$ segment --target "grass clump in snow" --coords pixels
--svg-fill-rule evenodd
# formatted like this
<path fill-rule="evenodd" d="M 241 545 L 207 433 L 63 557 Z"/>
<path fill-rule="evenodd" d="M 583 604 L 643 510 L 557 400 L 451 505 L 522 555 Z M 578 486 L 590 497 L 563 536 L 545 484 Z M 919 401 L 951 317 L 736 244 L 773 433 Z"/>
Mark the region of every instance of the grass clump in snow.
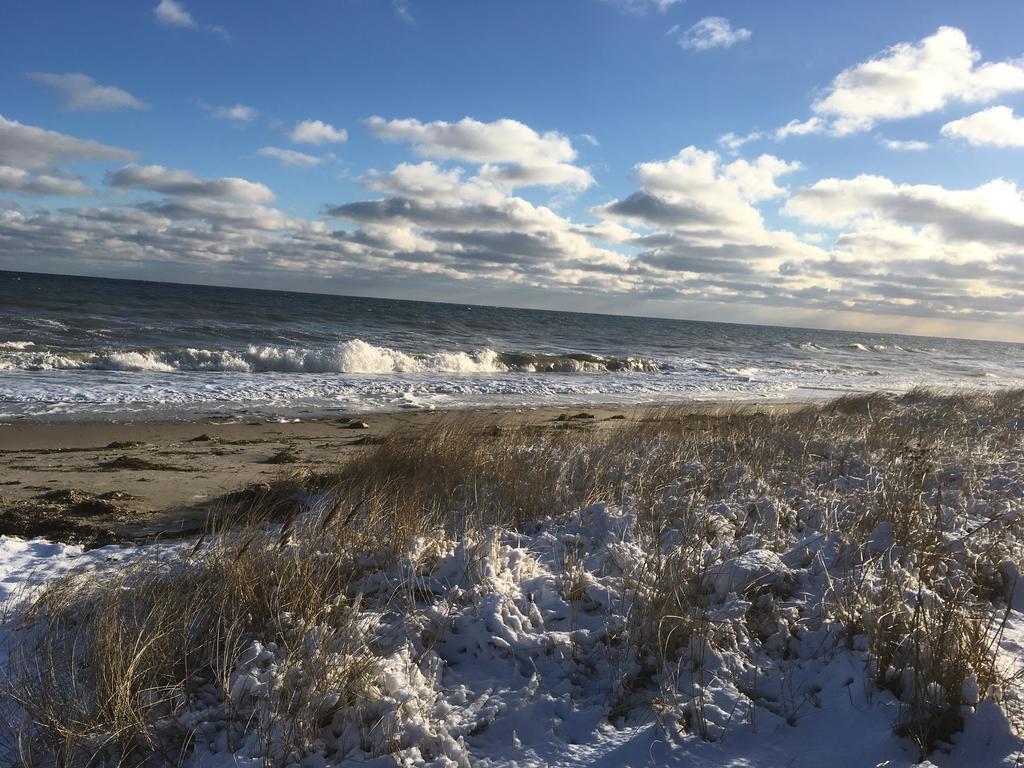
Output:
<path fill-rule="evenodd" d="M 323 722 L 352 704 L 367 689 L 372 629 L 358 613 L 359 601 L 347 594 L 357 549 L 334 546 L 315 530 L 305 530 L 303 547 L 284 547 L 279 533 L 263 530 L 225 536 L 170 557 L 146 557 L 99 574 L 66 577 L 48 585 L 25 612 L 20 638 L 12 653 L 9 680 L 10 710 L 21 709 L 22 716 L 13 733 L 25 764 L 137 764 L 155 759 L 175 764 L 204 737 L 204 721 L 223 724 L 216 737 L 229 745 L 257 739 L 264 743 L 258 752 L 283 759 L 310 746 Z"/>

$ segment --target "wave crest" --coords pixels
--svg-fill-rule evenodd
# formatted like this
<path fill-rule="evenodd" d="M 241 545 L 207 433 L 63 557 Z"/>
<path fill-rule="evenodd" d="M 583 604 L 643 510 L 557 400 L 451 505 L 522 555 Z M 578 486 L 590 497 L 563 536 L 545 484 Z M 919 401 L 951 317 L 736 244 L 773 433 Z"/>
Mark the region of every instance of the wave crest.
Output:
<path fill-rule="evenodd" d="M 210 371 L 245 373 L 338 373 L 361 374 L 430 373 L 475 374 L 521 372 L 555 373 L 655 372 L 667 367 L 649 359 L 609 357 L 578 353 L 563 355 L 502 353 L 486 348 L 473 352 L 452 351 L 412 354 L 354 339 L 327 348 L 310 349 L 269 345 L 251 345 L 243 350 L 211 350 L 201 349 L 98 351 L 73 354 L 30 350 L 28 346 L 0 346 L 0 370 L 101 370 L 141 372 Z"/>

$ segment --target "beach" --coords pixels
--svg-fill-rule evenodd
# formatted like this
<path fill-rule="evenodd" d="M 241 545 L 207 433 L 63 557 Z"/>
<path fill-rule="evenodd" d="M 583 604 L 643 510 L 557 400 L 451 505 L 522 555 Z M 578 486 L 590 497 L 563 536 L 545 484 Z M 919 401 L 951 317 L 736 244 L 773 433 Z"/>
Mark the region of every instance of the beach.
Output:
<path fill-rule="evenodd" d="M 75 532 L 62 534 L 59 525 L 47 532 L 45 522 L 33 534 L 91 541 L 136 540 L 200 532 L 224 495 L 298 471 L 329 471 L 381 439 L 428 432 L 440 422 L 461 416 L 486 429 L 512 425 L 545 428 L 601 429 L 638 416 L 643 408 L 606 406 L 562 410 L 553 408 L 480 410 L 476 411 L 378 413 L 371 416 L 336 416 L 320 420 L 276 422 L 238 420 L 113 423 L 80 421 L 57 423 L 26 422 L 0 426 L 0 534 L 25 533 L 26 520 L 44 510 L 49 518 L 76 519 L 81 528 Z M 76 516 L 73 508 L 87 498 L 107 502 L 108 510 L 95 504 L 90 514 Z"/>
<path fill-rule="evenodd" d="M 594 431 L 613 429 L 656 417 L 658 409 L 652 406 L 585 405 L 575 408 L 521 408 L 381 413 L 291 421 L 237 420 L 109 422 L 22 422 L 0 426 L 0 535 L 33 535 L 91 544 L 192 535 L 203 530 L 230 494 L 300 472 L 329 472 L 385 439 L 416 438 L 452 421 L 470 424 L 479 432 L 526 428 L 542 432 L 568 429 Z M 675 407 L 677 413 L 706 414 L 742 406 L 768 412 L 802 407 L 800 402 L 779 404 L 693 404 Z"/>

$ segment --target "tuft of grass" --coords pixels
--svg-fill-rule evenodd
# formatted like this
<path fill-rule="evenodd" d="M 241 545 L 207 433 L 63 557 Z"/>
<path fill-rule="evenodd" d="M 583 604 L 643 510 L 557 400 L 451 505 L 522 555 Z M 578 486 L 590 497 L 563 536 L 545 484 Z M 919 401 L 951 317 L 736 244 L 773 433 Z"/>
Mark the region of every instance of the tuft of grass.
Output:
<path fill-rule="evenodd" d="M 137 763 L 154 757 L 174 763 L 195 736 L 176 716 L 199 694 L 210 698 L 229 729 L 255 730 L 268 741 L 265 753 L 289 758 L 308 752 L 319 727 L 337 711 L 351 705 L 368 687 L 375 657 L 368 647 L 370 634 L 358 618 L 358 599 L 348 588 L 361 546 L 340 546 L 307 524 L 299 532 L 303 546 L 284 546 L 280 532 L 260 528 L 212 538 L 167 561 L 153 555 L 101 574 L 66 577 L 50 583 L 23 611 L 20 640 L 11 657 L 9 697 L 24 713 L 14 735 L 26 765 L 44 756 L 47 763 L 68 767 L 104 763 Z M 258 646 L 273 646 L 287 685 L 273 696 L 270 703 L 252 711 L 238 685 L 239 663 Z M 310 629 L 315 627 L 317 642 L 309 644 Z"/>

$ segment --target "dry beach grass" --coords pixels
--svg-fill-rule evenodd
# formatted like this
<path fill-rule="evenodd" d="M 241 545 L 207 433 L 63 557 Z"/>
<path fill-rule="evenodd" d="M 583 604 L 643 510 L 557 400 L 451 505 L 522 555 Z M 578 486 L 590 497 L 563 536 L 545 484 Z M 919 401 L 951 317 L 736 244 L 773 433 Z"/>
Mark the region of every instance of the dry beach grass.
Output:
<path fill-rule="evenodd" d="M 506 624 L 488 627 L 487 653 L 561 658 L 574 697 L 599 691 L 607 718 L 617 724 L 653 711 L 667 736 L 691 734 L 712 742 L 771 717 L 793 726 L 817 701 L 813 686 L 786 691 L 795 661 L 814 647 L 824 660 L 841 653 L 857 654 L 874 689 L 896 701 L 891 726 L 924 756 L 948 746 L 974 707 L 987 700 L 1012 710 L 1020 689 L 1020 672 L 998 650 L 1014 596 L 1024 530 L 1024 391 L 958 395 L 916 390 L 901 396 L 870 394 L 785 410 L 726 407 L 696 413 L 683 407 L 653 408 L 595 430 L 584 417 L 537 426 L 495 426 L 471 414 L 454 415 L 425 431 L 392 435 L 333 469 L 294 474 L 238 505 L 201 539 L 137 552 L 118 563 L 52 581 L 14 610 L 2 716 L 8 753 L 22 765 L 181 764 L 200 752 L 242 754 L 268 765 L 289 765 L 315 754 L 330 762 L 357 754 L 394 754 L 397 760 L 468 759 L 471 738 L 485 731 L 494 716 L 457 719 L 438 704 L 465 625 L 513 574 L 523 582 L 549 574 L 556 593 L 543 602 L 538 588 L 500 608 Z M 429 706 L 418 706 L 398 678 L 438 694 Z M 535 634 L 544 640 L 536 649 L 513 647 Z"/>

